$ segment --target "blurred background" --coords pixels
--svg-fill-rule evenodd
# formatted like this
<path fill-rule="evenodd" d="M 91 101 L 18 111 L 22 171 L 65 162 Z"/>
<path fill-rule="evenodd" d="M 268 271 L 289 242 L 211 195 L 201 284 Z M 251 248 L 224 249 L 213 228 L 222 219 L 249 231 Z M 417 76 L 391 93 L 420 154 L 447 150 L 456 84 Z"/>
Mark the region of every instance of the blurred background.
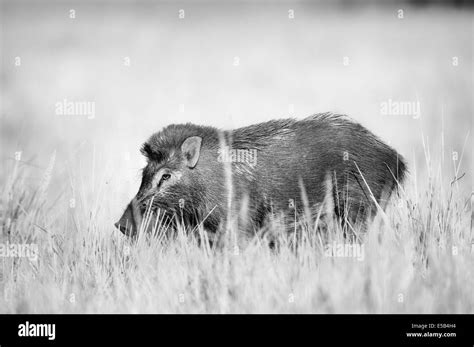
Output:
<path fill-rule="evenodd" d="M 375 2 L 332 1 L 322 2 L 218 1 L 213 2 L 93 1 L 3 1 L 1 9 L 1 182 L 5 180 L 10 166 L 16 159 L 31 170 L 25 181 L 36 185 L 50 167 L 50 194 L 74 194 L 74 180 L 80 180 L 93 191 L 101 184 L 108 184 L 113 195 L 108 199 L 116 215 L 137 189 L 144 160 L 139 153 L 139 146 L 153 133 L 169 123 L 191 122 L 225 128 L 234 128 L 272 119 L 290 117 L 303 118 L 315 113 L 331 111 L 346 114 L 360 122 L 395 148 L 407 159 L 412 175 L 424 177 L 427 160 L 435 161 L 434 171 L 441 170 L 448 181 L 454 177 L 455 171 L 467 174 L 460 182 L 467 192 L 472 191 L 473 45 L 473 9 L 467 1 L 441 2 L 420 1 L 412 2 L 379 1 Z M 69 103 L 87 103 L 90 109 L 63 112 Z"/>

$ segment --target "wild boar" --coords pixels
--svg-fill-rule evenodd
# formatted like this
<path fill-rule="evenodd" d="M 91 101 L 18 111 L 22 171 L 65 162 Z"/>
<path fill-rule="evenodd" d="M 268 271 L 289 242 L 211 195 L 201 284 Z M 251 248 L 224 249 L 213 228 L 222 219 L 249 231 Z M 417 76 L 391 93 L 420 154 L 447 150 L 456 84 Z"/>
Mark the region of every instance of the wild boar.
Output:
<path fill-rule="evenodd" d="M 278 213 L 289 216 L 302 212 L 305 206 L 312 209 L 321 205 L 326 196 L 330 196 L 333 202 L 333 214 L 343 223 L 364 223 L 377 212 L 377 204 L 382 204 L 403 180 L 406 174 L 406 164 L 400 155 L 363 126 L 346 116 L 326 113 L 311 116 L 302 120 L 288 119 L 274 120 L 229 131 L 222 131 L 213 127 L 188 124 L 170 125 L 151 136 L 140 149 L 147 159 L 139 191 L 127 207 L 122 217 L 115 225 L 126 235 L 135 236 L 148 206 L 156 215 L 194 227 L 201 223 L 205 230 L 211 233 L 218 231 L 228 216 L 237 213 L 240 205 L 245 202 L 247 221 L 243 229 L 247 232 L 262 228 L 269 216 Z"/>

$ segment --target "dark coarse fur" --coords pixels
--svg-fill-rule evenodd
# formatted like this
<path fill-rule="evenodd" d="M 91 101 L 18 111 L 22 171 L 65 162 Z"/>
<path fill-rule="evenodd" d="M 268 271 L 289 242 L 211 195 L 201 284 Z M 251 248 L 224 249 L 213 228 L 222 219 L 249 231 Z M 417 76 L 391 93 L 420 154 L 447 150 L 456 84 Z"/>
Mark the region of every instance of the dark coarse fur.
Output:
<path fill-rule="evenodd" d="M 379 203 L 383 203 L 404 179 L 406 168 L 403 158 L 394 150 L 361 125 L 345 116 L 326 113 L 315 115 L 299 121 L 292 119 L 274 120 L 229 131 L 220 131 L 216 128 L 191 124 L 170 125 L 154 135 L 143 145 L 142 152 L 148 157 L 148 164 L 143 172 L 142 184 L 135 200 L 139 205 L 139 211 L 144 212 L 147 203 L 153 195 L 153 208 L 162 210 L 192 226 L 202 222 L 207 231 L 216 232 L 227 217 L 228 187 L 226 180 L 225 164 L 219 158 L 219 152 L 222 148 L 223 139 L 229 148 L 241 150 L 257 150 L 256 166 L 241 162 L 232 162 L 232 181 L 233 201 L 248 201 L 247 211 L 252 231 L 261 228 L 270 214 L 277 212 L 288 214 L 291 210 L 289 202 L 292 198 L 297 209 L 302 208 L 306 199 L 310 207 L 319 206 L 328 194 L 332 197 L 335 215 L 342 221 L 353 223 L 364 222 L 378 210 L 372 197 Z M 184 157 L 180 147 L 186 139 L 195 136 L 202 138 L 198 163 L 191 169 L 183 164 Z M 180 172 L 180 180 L 162 191 L 152 186 L 153 176 L 164 167 Z M 302 199 L 302 189 L 307 197 Z"/>

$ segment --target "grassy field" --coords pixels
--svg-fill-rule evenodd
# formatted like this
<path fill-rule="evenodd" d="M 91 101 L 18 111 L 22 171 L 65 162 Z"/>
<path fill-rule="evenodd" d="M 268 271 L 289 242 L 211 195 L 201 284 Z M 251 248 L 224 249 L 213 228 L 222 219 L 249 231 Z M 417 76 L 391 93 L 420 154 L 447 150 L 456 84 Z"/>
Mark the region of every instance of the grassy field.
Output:
<path fill-rule="evenodd" d="M 339 228 L 335 228 L 326 241 L 319 240 L 310 226 L 300 230 L 304 235 L 296 251 L 283 239 L 281 249 L 277 252 L 270 250 L 266 243 L 258 239 L 242 248 L 229 241 L 222 248 L 214 249 L 199 245 L 193 236 L 188 236 L 182 228 L 170 239 L 163 235 L 142 236 L 134 243 L 111 228 L 108 212 L 101 208 L 107 201 L 107 188 L 99 185 L 92 201 L 86 200 L 87 192 L 80 188 L 77 201 L 72 202 L 60 197 L 58 201 L 46 201 L 44 195 L 51 172 L 46 172 L 40 184 L 33 189 L 25 190 L 24 177 L 28 173 L 17 160 L 10 168 L 10 176 L 2 195 L 2 242 L 12 244 L 35 244 L 39 246 L 37 257 L 6 257 L 2 259 L 0 308 L 2 312 L 14 313 L 23 312 L 168 312 L 216 313 L 235 312 L 316 312 L 320 313 L 369 312 L 472 313 L 474 309 L 474 260 L 472 240 L 470 195 L 460 190 L 457 181 L 445 186 L 437 175 L 427 177 L 424 183 L 414 187 L 411 180 L 399 199 L 394 199 L 385 214 L 375 220 L 362 240 L 358 253 L 327 253 L 327 246 L 347 244 Z"/>
<path fill-rule="evenodd" d="M 429 313 L 474 312 L 474 258 L 472 220 L 472 124 L 473 108 L 472 9 L 464 12 L 443 7 L 413 8 L 404 5 L 404 19 L 397 18 L 398 7 L 334 9 L 294 3 L 295 18 L 289 22 L 287 4 L 185 5 L 186 20 L 178 20 L 179 5 L 167 3 L 142 6 L 44 3 L 40 5 L 15 1 L 2 4 L 1 138 L 0 205 L 0 245 L 32 245 L 30 257 L 0 256 L 0 313 L 101 313 L 112 312 L 221 313 L 225 312 L 318 313 L 414 312 Z M 182 230 L 171 240 L 143 236 L 134 244 L 112 226 L 138 188 L 143 159 L 137 150 L 147 137 L 167 124 L 189 121 L 230 128 L 286 116 L 303 117 L 326 110 L 349 114 L 399 151 L 406 158 L 410 173 L 401 193 L 371 225 L 355 256 L 328 254 L 326 246 L 346 243 L 338 227 L 322 242 L 311 226 L 300 230 L 305 236 L 296 253 L 285 240 L 277 253 L 258 239 L 245 247 L 236 248 L 231 241 L 219 250 L 197 246 L 197 241 Z M 96 117 L 56 115 L 55 104 L 63 99 L 96 102 Z M 421 117 L 381 114 L 381 104 L 390 100 L 421 103 Z M 78 12 L 74 21 L 69 17 L 71 6 Z M 124 65 L 124 58 L 129 57 L 132 65 Z"/>

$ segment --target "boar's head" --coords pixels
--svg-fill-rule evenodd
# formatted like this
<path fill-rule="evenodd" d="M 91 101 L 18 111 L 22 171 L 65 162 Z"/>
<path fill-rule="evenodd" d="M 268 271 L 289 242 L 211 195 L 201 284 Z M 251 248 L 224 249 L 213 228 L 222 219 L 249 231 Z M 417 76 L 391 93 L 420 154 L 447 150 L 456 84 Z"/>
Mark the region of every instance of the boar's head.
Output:
<path fill-rule="evenodd" d="M 195 208 L 202 205 L 203 193 L 204 189 L 202 175 L 196 167 L 200 159 L 201 154 L 202 138 L 186 126 L 171 126 L 154 135 L 142 146 L 141 151 L 147 159 L 147 166 L 143 169 L 141 185 L 138 192 L 128 205 L 119 221 L 115 225 L 121 232 L 128 236 L 136 236 L 141 225 L 145 225 L 144 218 L 149 220 L 147 231 L 151 231 L 158 220 L 158 225 L 171 224 L 176 222 L 195 223 L 199 213 Z"/>

